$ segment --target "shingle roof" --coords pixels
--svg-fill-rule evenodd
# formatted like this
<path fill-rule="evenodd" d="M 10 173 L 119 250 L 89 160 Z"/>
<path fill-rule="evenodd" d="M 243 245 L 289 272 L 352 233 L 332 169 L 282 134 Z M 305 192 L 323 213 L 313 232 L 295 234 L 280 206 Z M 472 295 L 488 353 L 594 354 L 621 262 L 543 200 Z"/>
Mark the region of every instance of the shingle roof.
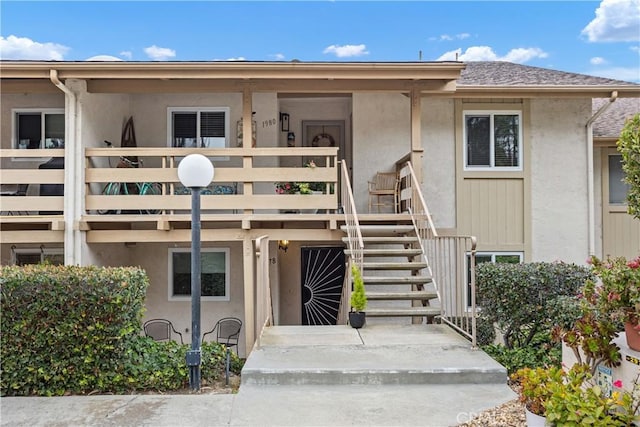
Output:
<path fill-rule="evenodd" d="M 610 137 L 614 138 L 618 138 L 626 120 L 635 115 L 640 113 L 640 98 L 620 98 L 615 101 L 601 116 L 596 119 L 593 126 L 593 133 L 594 137 L 606 138 Z M 592 104 L 594 113 L 602 106 L 609 102 L 609 99 L 598 98 L 593 100 Z"/>
<path fill-rule="evenodd" d="M 638 86 L 637 84 L 623 81 L 586 75 L 505 62 L 495 61 L 478 61 L 476 62 L 466 62 L 466 68 L 462 71 L 460 79 L 456 82 L 458 86 L 565 86 L 569 85 L 576 86 L 607 86 L 611 85 L 622 86 Z"/>

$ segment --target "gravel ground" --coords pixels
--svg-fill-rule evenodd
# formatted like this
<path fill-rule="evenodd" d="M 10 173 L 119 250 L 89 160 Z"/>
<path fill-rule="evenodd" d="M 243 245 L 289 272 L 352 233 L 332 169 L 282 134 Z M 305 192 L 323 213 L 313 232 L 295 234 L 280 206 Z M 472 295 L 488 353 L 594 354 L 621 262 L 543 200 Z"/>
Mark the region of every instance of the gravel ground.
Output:
<path fill-rule="evenodd" d="M 526 425 L 524 407 L 517 399 L 515 399 L 500 406 L 493 408 L 482 413 L 477 417 L 466 423 L 461 424 L 457 427 L 525 427 Z"/>
<path fill-rule="evenodd" d="M 502 405 L 483 412 L 468 422 L 459 425 L 458 427 L 526 427 L 526 423 L 524 406 L 517 398 Z M 518 394 L 517 386 L 509 381 L 509 386 Z"/>

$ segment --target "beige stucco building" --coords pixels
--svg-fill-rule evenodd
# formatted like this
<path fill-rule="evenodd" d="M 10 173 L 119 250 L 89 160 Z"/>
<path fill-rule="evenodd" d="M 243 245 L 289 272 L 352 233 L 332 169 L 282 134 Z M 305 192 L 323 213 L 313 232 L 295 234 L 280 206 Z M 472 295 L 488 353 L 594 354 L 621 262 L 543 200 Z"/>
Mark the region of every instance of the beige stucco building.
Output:
<path fill-rule="evenodd" d="M 275 324 L 306 324 L 304 282 L 315 255 L 343 253 L 350 222 L 356 216 L 360 223 L 415 224 L 416 188 L 425 202 L 436 230 L 443 236 L 475 236 L 477 255 L 485 260 L 562 261 L 582 264 L 590 254 L 632 257 L 640 253 L 640 224 L 625 213 L 619 182 L 619 161 L 613 147 L 626 116 L 640 112 L 640 85 L 625 82 L 501 62 L 324 63 L 244 62 L 1 62 L 1 174 L 0 259 L 4 265 L 50 259 L 67 264 L 144 267 L 150 278 L 146 318 L 169 318 L 180 332 L 190 330 L 190 297 L 184 286 L 190 241 L 190 197 L 177 180 L 177 165 L 185 155 L 199 151 L 211 159 L 217 171 L 213 183 L 202 197 L 203 270 L 215 288 L 202 301 L 202 325 L 213 325 L 220 317 L 233 316 L 245 320 L 241 353 L 247 353 L 260 326 L 257 311 L 260 285 L 267 276 Z M 400 207 L 369 210 L 369 183 L 377 172 L 401 172 L 409 162 L 414 182 L 399 181 Z M 313 182 L 323 190 L 315 194 L 277 194 L 275 182 Z M 124 122 L 132 116 L 137 148 L 120 148 Z M 120 156 L 139 158 L 135 168 L 116 168 Z M 258 250 L 256 240 L 265 235 L 267 254 Z"/>

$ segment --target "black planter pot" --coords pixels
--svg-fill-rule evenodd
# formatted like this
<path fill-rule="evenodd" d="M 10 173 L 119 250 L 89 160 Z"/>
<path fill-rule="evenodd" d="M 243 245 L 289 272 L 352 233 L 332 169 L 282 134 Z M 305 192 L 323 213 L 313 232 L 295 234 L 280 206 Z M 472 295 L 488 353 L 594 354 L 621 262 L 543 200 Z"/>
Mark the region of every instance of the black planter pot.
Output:
<path fill-rule="evenodd" d="M 349 323 L 352 327 L 357 329 L 361 328 L 365 325 L 366 321 L 366 313 L 364 312 L 349 312 Z"/>

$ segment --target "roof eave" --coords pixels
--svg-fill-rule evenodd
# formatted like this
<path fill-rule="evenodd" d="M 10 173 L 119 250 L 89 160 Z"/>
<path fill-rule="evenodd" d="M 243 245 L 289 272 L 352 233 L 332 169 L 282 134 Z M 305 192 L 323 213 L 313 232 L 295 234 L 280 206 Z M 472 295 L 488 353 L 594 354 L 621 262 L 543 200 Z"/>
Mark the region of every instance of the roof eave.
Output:
<path fill-rule="evenodd" d="M 272 62 L 225 61 L 221 62 L 47 62 L 1 61 L 2 78 L 15 78 L 48 79 L 50 70 L 56 70 L 60 79 L 76 78 L 81 79 L 197 79 L 209 78 L 260 79 L 288 78 L 303 79 L 316 79 L 320 78 L 333 79 L 412 79 L 416 80 L 433 79 L 455 80 L 459 78 L 460 73 L 465 67 L 464 63 L 455 62 L 366 63 Z"/>
<path fill-rule="evenodd" d="M 629 85 L 532 85 L 515 86 L 517 85 L 503 86 L 465 85 L 457 84 L 456 97 L 491 97 L 495 96 L 512 97 L 539 97 L 552 95 L 556 97 L 576 97 L 599 98 L 606 98 L 610 97 L 612 92 L 618 92 L 618 97 L 625 98 L 625 97 L 636 98 L 640 97 L 640 85 L 635 85 L 630 83 Z"/>

